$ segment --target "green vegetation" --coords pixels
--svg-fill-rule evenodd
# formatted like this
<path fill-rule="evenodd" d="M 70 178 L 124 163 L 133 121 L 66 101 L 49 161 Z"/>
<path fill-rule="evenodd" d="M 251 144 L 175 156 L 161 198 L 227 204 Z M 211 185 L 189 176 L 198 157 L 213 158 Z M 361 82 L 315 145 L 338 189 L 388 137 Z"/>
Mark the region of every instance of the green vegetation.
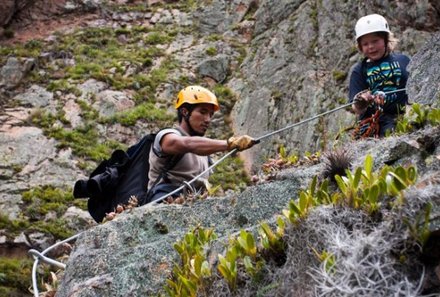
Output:
<path fill-rule="evenodd" d="M 206 256 L 205 249 L 212 241 L 216 239 L 216 235 L 212 229 L 205 229 L 198 227 L 192 230 L 185 235 L 184 239 L 174 244 L 174 248 L 179 254 L 181 261 L 181 265 L 174 265 L 172 278 L 167 280 L 167 285 L 165 289 L 169 296 L 196 296 L 199 288 L 204 286 L 205 282 L 205 279 L 211 276 L 211 268 Z"/>
<path fill-rule="evenodd" d="M 157 122 L 164 122 L 171 125 L 174 118 L 173 114 L 166 113 L 162 110 L 155 108 L 154 104 L 150 103 L 143 103 L 131 109 L 117 114 L 108 121 L 111 122 L 117 122 L 123 125 L 130 126 L 134 125 L 140 118 L 146 121 Z"/>
<path fill-rule="evenodd" d="M 7 215 L 0 214 L 0 229 L 6 230 L 8 233 L 14 236 L 18 236 L 21 231 L 25 230 L 29 227 L 30 223 L 26 220 L 22 219 L 10 220 Z"/>
<path fill-rule="evenodd" d="M 66 222 L 58 217 L 63 215 L 67 209 L 69 207 L 74 205 L 83 209 L 84 211 L 86 208 L 86 200 L 74 200 L 71 189 L 61 189 L 50 186 L 44 186 L 31 189 L 22 193 L 22 199 L 24 203 L 23 214 L 24 217 L 28 218 L 29 222 L 24 220 L 19 220 L 11 221 L 5 217 L 1 217 L 0 224 L 4 224 L 7 229 L 14 233 L 27 229 L 36 230 L 41 232 L 51 234 L 57 239 L 64 239 L 72 235 L 73 231 L 66 227 Z M 52 212 L 56 214 L 55 218 L 49 219 L 45 219 L 45 216 Z M 7 226 L 8 222 L 13 228 Z"/>
<path fill-rule="evenodd" d="M 29 293 L 28 289 L 31 285 L 30 279 L 33 261 L 29 258 L 23 259 L 19 259 L 8 257 L 0 257 L 0 296 L 24 296 Z"/>
<path fill-rule="evenodd" d="M 72 193 L 69 191 L 65 191 L 58 188 L 49 187 L 48 185 L 43 187 L 38 187 L 22 193 L 22 200 L 27 206 L 24 214 L 30 217 L 31 219 L 40 220 L 42 216 L 46 215 L 49 211 L 55 211 L 58 216 L 62 215 L 68 207 L 68 203 L 74 200 Z M 36 214 L 39 217 L 35 217 Z"/>
<path fill-rule="evenodd" d="M 214 86 L 213 90 L 212 90 L 217 97 L 220 105 L 225 114 L 229 114 L 238 98 L 236 96 L 232 91 L 232 90 L 225 86 L 220 84 L 218 84 Z"/>
<path fill-rule="evenodd" d="M 429 124 L 433 126 L 436 126 L 440 124 L 440 109 L 436 108 L 432 108 L 428 106 L 416 103 L 411 104 L 413 105 L 407 106 L 408 109 L 407 113 L 402 116 L 400 116 L 397 122 L 395 131 L 397 134 L 401 134 L 408 133 L 421 128 Z"/>
<path fill-rule="evenodd" d="M 220 188 L 224 191 L 231 189 L 232 190 L 242 190 L 247 187 L 250 183 L 250 178 L 248 174 L 244 168 L 244 164 L 242 160 L 236 157 L 226 159 L 218 165 L 215 169 L 213 174 L 209 177 L 209 181 L 213 189 L 219 190 Z"/>
<path fill-rule="evenodd" d="M 217 53 L 217 49 L 214 47 L 210 47 L 206 49 L 206 54 L 210 56 L 215 56 Z"/>
<path fill-rule="evenodd" d="M 230 237 L 225 252 L 217 256 L 218 261 L 207 261 L 207 254 L 208 246 L 216 237 L 211 228 L 206 230 L 199 226 L 188 233 L 182 241 L 178 241 L 174 246 L 181 258 L 181 264 L 174 267 L 172 277 L 168 280 L 165 289 L 169 296 L 195 296 L 207 294 L 207 287 L 214 279 L 214 270 L 211 263 L 217 263 L 218 276 L 228 285 L 230 292 L 236 292 L 241 273 L 256 282 L 261 279 L 267 261 L 274 261 L 280 265 L 284 264 L 285 258 L 286 244 L 284 240 L 284 233 L 288 225 L 293 226 L 301 224 L 313 208 L 322 205 L 344 206 L 366 212 L 373 216 L 380 210 L 382 206 L 389 208 L 398 208 L 404 203 L 403 190 L 415 183 L 417 176 L 416 168 L 412 166 L 405 167 L 399 166 L 394 168 L 385 166 L 377 172 L 373 171 L 373 158 L 368 155 L 363 166 L 352 171 L 346 170 L 346 176 L 336 175 L 337 188 L 334 192 L 330 192 L 329 179 L 319 183 L 316 175 L 307 189 L 300 192 L 298 199 L 289 201 L 288 208 L 282 211 L 284 216 L 277 218 L 275 230 L 271 228 L 267 222 L 262 222 L 258 230 L 258 235 L 242 229 L 238 235 Z M 409 231 L 422 247 L 429 235 L 429 224 L 430 204 L 423 214 L 419 214 L 416 218 L 405 218 Z M 318 251 L 314 247 L 310 246 L 317 259 L 322 263 L 326 272 L 330 274 L 334 272 L 337 259 L 333 254 L 325 250 Z M 389 205 L 382 205 L 387 201 Z"/>
<path fill-rule="evenodd" d="M 99 143 L 99 135 L 95 126 L 91 124 L 70 130 L 65 129 L 55 123 L 59 120 L 63 120 L 47 112 L 39 111 L 30 116 L 32 123 L 42 128 L 46 135 L 56 139 L 59 141 L 58 148 L 66 148 L 70 147 L 76 155 L 96 161 L 100 161 L 108 157 L 114 149 L 120 148 L 123 146 L 115 141 L 109 140 L 103 143 Z"/>
<path fill-rule="evenodd" d="M 346 78 L 348 74 L 346 73 L 348 72 L 338 70 L 334 70 L 332 74 L 335 81 L 338 82 L 343 82 Z"/>

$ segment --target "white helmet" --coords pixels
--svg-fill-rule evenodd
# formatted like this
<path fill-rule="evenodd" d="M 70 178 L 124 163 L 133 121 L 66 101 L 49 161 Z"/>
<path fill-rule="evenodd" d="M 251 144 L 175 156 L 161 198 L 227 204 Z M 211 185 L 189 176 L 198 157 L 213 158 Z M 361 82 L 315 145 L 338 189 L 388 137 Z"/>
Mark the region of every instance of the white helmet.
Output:
<path fill-rule="evenodd" d="M 384 17 L 378 14 L 371 14 L 360 18 L 355 25 L 356 39 L 357 40 L 361 37 L 367 34 L 375 32 L 382 32 L 391 33 L 389 29 L 388 23 Z"/>

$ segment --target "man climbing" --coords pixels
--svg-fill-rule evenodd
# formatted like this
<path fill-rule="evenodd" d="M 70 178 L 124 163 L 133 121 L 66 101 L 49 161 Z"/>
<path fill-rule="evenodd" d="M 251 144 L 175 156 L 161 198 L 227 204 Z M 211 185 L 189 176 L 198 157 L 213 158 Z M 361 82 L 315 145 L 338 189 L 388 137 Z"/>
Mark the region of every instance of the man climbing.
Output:
<path fill-rule="evenodd" d="M 357 22 L 355 27 L 357 47 L 364 56 L 363 60 L 355 65 L 350 77 L 349 92 L 350 102 L 353 102 L 352 109 L 358 116 L 360 121 L 354 132 L 354 138 L 369 137 L 384 137 L 387 131 L 391 132 L 394 128 L 396 123 L 397 115 L 403 112 L 406 104 L 408 103 L 408 97 L 404 91 L 408 76 L 407 68 L 410 58 L 402 54 L 392 53 L 397 42 L 390 30 L 387 21 L 383 16 L 376 14 L 372 14 L 360 18 Z"/>
<path fill-rule="evenodd" d="M 161 130 L 156 137 L 149 156 L 150 167 L 149 176 L 149 202 L 154 201 L 173 191 L 186 182 L 199 175 L 209 167 L 208 155 L 215 153 L 236 149 L 240 151 L 250 148 L 257 142 L 248 135 L 232 137 L 227 140 L 212 139 L 204 137 L 214 113 L 220 109 L 216 96 L 209 90 L 200 86 L 189 86 L 179 92 L 175 105 L 178 117 L 178 127 Z M 209 173 L 207 173 L 190 185 L 197 191 L 202 191 L 206 189 Z M 170 157 L 175 164 L 170 170 L 164 170 L 165 165 L 170 164 Z M 161 173 L 167 171 L 165 175 L 160 177 Z M 172 196 L 177 197 L 178 193 Z"/>

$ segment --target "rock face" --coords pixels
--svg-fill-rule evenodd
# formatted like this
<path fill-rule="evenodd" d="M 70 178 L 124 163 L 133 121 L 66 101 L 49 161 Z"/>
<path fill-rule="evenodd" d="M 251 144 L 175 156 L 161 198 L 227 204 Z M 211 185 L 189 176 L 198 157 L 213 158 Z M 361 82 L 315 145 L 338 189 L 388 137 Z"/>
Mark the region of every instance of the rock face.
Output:
<path fill-rule="evenodd" d="M 160 291 L 172 269 L 173 262 L 178 261 L 177 254 L 171 246 L 175 241 L 182 239 L 189 226 L 213 227 L 219 238 L 218 250 L 211 250 L 210 254 L 222 253 L 222 243 L 226 243 L 229 235 L 236 233 L 241 229 L 254 230 L 262 220 L 273 222 L 275 217 L 291 198 L 297 197 L 300 189 L 306 188 L 313 175 L 320 174 L 324 165 L 320 163 L 311 167 L 289 169 L 280 173 L 276 181 L 250 187 L 240 194 L 234 194 L 221 198 L 211 198 L 188 205 L 176 205 L 144 206 L 118 216 L 115 220 L 102 224 L 87 231 L 79 238 L 67 264 L 67 268 L 56 296 L 123 296 L 153 295 Z M 393 137 L 383 140 L 369 140 L 349 144 L 355 157 L 354 166 L 361 166 L 366 154 L 371 154 L 375 161 L 375 169 L 387 164 L 415 164 L 419 171 L 421 184 L 438 175 L 440 168 L 440 126 L 417 132 L 407 136 Z M 285 277 L 279 279 L 279 285 L 271 292 L 271 296 L 277 295 L 304 296 L 304 292 L 308 290 L 313 291 L 314 283 L 305 272 L 310 270 L 311 262 L 301 263 L 304 267 L 288 262 L 283 269 L 292 273 L 292 266 L 303 282 L 290 285 L 299 287 L 296 294 L 287 284 L 291 278 Z M 429 191 L 434 196 L 427 196 L 437 210 L 440 201 L 433 199 L 440 191 L 440 182 L 436 180 Z M 288 253 L 293 256 L 299 253 L 308 254 L 306 245 L 297 242 Z M 321 230 L 332 230 L 330 219 L 320 219 Z M 383 229 L 376 230 L 377 233 L 390 232 L 389 224 L 383 223 Z M 345 221 L 356 218 L 355 212 L 348 211 Z M 292 234 L 291 237 L 306 236 L 308 233 Z M 409 283 L 409 288 L 415 292 L 417 285 Z M 417 192 L 408 194 L 417 197 L 422 193 Z M 326 216 L 332 217 L 332 210 L 328 210 Z M 322 240 L 331 240 L 332 236 L 325 236 Z M 411 211 L 416 211 L 415 201 Z M 394 238 L 392 233 L 387 233 L 390 238 Z M 425 205 L 426 199 L 419 203 Z M 303 224 L 307 227 L 307 219 Z M 220 293 L 211 293 L 215 296 Z"/>
<path fill-rule="evenodd" d="M 409 98 L 411 98 L 413 102 L 417 102 L 423 104 L 429 104 L 436 108 L 440 107 L 440 66 L 438 62 L 440 58 L 440 33 L 438 33 L 426 42 L 426 43 L 417 53 L 412 59 L 408 67 L 411 74 L 411 79 L 408 83 L 407 87 Z"/>
<path fill-rule="evenodd" d="M 226 236 L 243 228 L 251 228 L 261 220 L 269 219 L 274 213 L 279 213 L 282 207 L 291 197 L 296 195 L 299 182 L 293 179 L 283 184 L 278 182 L 251 189 L 240 195 L 233 195 L 223 198 L 208 199 L 190 206 L 173 205 L 169 206 L 163 205 L 155 207 L 147 206 L 135 209 L 131 212 L 122 215 L 113 221 L 99 226 L 92 231 L 87 231 L 78 241 L 76 250 L 71 256 L 68 264 L 69 268 L 65 274 L 62 287 L 58 291 L 57 296 L 89 296 L 99 292 L 104 296 L 130 296 L 143 295 L 152 296 L 160 289 L 167 276 L 171 272 L 173 259 L 176 260 L 172 245 L 178 239 L 182 238 L 187 231 L 186 226 L 197 225 L 214 227 L 219 236 Z M 91 265 L 83 265 L 87 262 Z"/>
<path fill-rule="evenodd" d="M 220 82 L 231 89 L 238 99 L 231 116 L 229 112 L 235 101 L 221 102 L 223 109 L 214 118 L 209 136 L 218 138 L 232 133 L 226 123 L 232 122 L 233 134 L 248 134 L 256 137 L 346 103 L 348 70 L 361 57 L 353 48 L 353 27 L 357 18 L 373 11 L 384 14 L 400 41 L 400 51 L 414 56 L 411 66 L 412 79 L 407 88 L 413 100 L 438 106 L 438 75 L 439 39 L 433 32 L 440 29 L 439 1 L 387 1 L 386 5 L 379 1 L 241 0 L 190 1 L 160 0 L 142 1 L 120 0 L 3 1 L 0 5 L 0 25 L 13 30 L 27 26 L 35 20 L 45 23 L 56 16 L 68 18 L 78 12 L 97 12 L 92 18 L 81 15 L 81 26 L 88 29 L 111 28 L 118 32 L 117 43 L 124 44 L 130 43 L 130 30 L 144 32 L 136 41 L 145 51 L 146 61 L 116 61 L 116 67 L 103 71 L 106 75 L 119 74 L 111 80 L 98 81 L 90 77 L 73 79 L 65 77 L 65 65 L 73 69 L 80 59 L 69 48 L 53 52 L 42 52 L 36 58 L 15 57 L 13 52 L 0 60 L 0 214 L 12 220 L 22 218 L 24 201 L 21 193 L 40 186 L 69 187 L 77 180 L 85 177 L 84 160 L 72 154 L 72 149 L 45 135 L 43 128 L 33 127 L 30 115 L 44 111 L 59 118 L 50 128 L 62 128 L 69 132 L 85 126 L 88 117 L 110 117 L 141 102 L 156 99 L 155 106 L 164 106 L 175 112 L 170 105 L 179 88 L 188 83 L 200 83 L 213 87 Z M 211 198 L 193 205 L 144 207 L 88 231 L 79 239 L 58 292 L 58 296 L 123 296 L 152 294 L 160 289 L 176 257 L 171 244 L 188 231 L 188 227 L 199 224 L 215 228 L 220 237 L 219 247 L 225 242 L 227 236 L 243 228 L 254 230 L 260 219 L 273 222 L 273 218 L 297 192 L 307 186 L 312 176 L 321 172 L 323 164 L 280 172 L 275 182 L 252 187 L 241 194 L 230 194 L 223 198 Z M 407 137 L 399 137 L 380 142 L 374 140 L 353 144 L 360 165 L 366 153 L 373 153 L 377 164 L 395 164 L 416 162 L 423 175 L 438 170 L 438 130 L 429 130 Z M 337 130 L 352 123 L 353 117 L 349 112 L 341 112 L 279 135 L 242 154 L 250 167 L 256 168 L 268 156 L 274 156 L 278 147 L 284 145 L 289 152 L 328 148 Z M 157 129 L 156 120 L 145 123 L 141 121 L 130 127 L 108 123 L 95 123 L 100 140 L 114 140 L 130 145 L 145 132 Z M 141 81 L 156 86 L 154 94 L 137 94 L 140 86 L 138 81 L 127 87 L 113 88 L 108 84 L 120 78 L 142 76 L 168 69 L 166 82 Z M 44 248 L 54 242 L 54 236 L 45 237 L 43 233 L 21 234 L 14 239 L 0 231 L 0 250 L 8 249 L 11 242 L 21 246 Z M 70 208 L 58 216 L 67 221 L 65 225 L 79 232 L 93 225 L 87 213 L 77 208 Z M 152 45 L 146 43 L 159 32 L 149 32 L 157 25 L 172 41 Z M 57 34 L 40 41 L 44 46 L 60 42 Z M 50 211 L 44 218 L 49 221 L 58 215 Z M 278 290 L 278 294 L 289 295 L 288 287 Z M 85 29 L 75 33 L 75 37 L 88 35 Z M 106 46 L 97 39 L 93 47 Z M 147 3 L 139 12 L 130 10 Z M 149 50 L 159 53 L 150 60 Z M 73 28 L 63 28 L 63 32 L 74 32 Z M 29 73 L 36 75 L 28 82 Z M 285 275 L 292 273 L 286 266 Z M 19 19 L 10 20 L 14 13 Z"/>
<path fill-rule="evenodd" d="M 358 18 L 372 11 L 383 14 L 389 21 L 391 29 L 400 40 L 398 51 L 413 55 L 429 36 L 428 30 L 439 29 L 438 19 L 439 11 L 432 3 L 417 4 L 409 8 L 407 4 L 397 1 L 390 5 L 394 9 L 386 10 L 387 5 L 379 7 L 372 3 L 353 1 L 349 2 L 323 1 L 319 2 L 290 0 L 292 1 L 261 1 L 255 13 L 255 25 L 249 54 L 241 67 L 241 76 L 233 79 L 228 84 L 239 94 L 240 100 L 234 107 L 233 124 L 235 132 L 259 136 L 331 109 L 347 101 L 348 71 L 353 64 L 361 59 L 354 47 L 354 25 Z M 269 141 L 265 141 L 257 148 L 249 150 L 244 153 L 250 164 L 258 165 L 269 155 L 274 155 L 278 146 L 282 144 L 290 151 L 317 151 L 331 144 L 340 127 L 349 126 L 355 118 L 348 112 L 340 111 L 336 113 L 274 137 Z M 415 28 L 406 27 L 406 20 L 415 18 L 411 14 L 416 11 L 418 17 L 427 18 L 425 27 L 421 24 Z"/>
<path fill-rule="evenodd" d="M 21 10 L 22 9 L 27 5 L 33 2 L 34 1 L 26 0 L 5 0 L 0 3 L 0 27 L 2 27 L 8 24 L 11 20 L 14 14 Z"/>

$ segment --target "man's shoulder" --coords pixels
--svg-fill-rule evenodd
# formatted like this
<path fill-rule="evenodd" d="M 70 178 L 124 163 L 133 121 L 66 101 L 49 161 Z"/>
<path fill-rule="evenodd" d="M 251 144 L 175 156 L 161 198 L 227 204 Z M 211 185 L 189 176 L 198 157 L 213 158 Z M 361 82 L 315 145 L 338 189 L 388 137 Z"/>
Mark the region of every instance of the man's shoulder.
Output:
<path fill-rule="evenodd" d="M 170 128 L 166 128 L 162 129 L 157 132 L 156 138 L 160 139 L 161 138 L 165 135 L 171 133 L 179 135 L 181 135 L 182 137 L 183 133 L 177 128 L 174 127 Z"/>

